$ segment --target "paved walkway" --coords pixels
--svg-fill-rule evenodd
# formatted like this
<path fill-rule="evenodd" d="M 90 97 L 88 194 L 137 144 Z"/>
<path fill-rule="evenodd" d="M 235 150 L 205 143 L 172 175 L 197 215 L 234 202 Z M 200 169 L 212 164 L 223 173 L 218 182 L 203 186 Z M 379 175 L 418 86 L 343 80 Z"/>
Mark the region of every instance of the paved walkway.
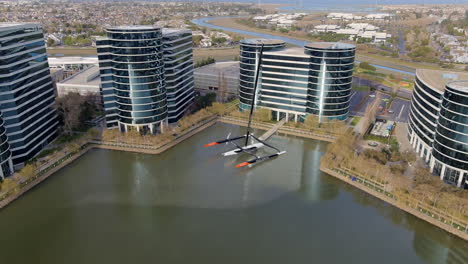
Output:
<path fill-rule="evenodd" d="M 399 143 L 400 152 L 412 152 L 413 150 L 411 145 L 407 136 L 407 123 L 397 123 L 394 133 L 394 134 L 397 139 Z"/>
<path fill-rule="evenodd" d="M 287 119 L 285 118 L 284 118 L 281 120 L 271 128 L 259 138 L 259 139 L 263 141 L 268 139 L 270 137 L 282 126 L 286 123 Z"/>

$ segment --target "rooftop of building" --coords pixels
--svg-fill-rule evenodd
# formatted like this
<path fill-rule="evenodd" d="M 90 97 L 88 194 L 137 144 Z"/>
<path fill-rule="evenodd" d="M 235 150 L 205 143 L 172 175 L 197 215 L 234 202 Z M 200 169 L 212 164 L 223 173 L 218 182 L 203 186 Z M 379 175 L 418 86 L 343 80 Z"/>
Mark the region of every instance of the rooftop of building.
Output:
<path fill-rule="evenodd" d="M 419 80 L 420 80 L 433 89 L 441 91 L 444 91 L 445 85 L 449 82 L 453 81 L 468 80 L 468 73 L 463 72 L 445 71 L 438 70 L 422 69 L 417 69 L 416 74 Z"/>
<path fill-rule="evenodd" d="M 162 28 L 162 33 L 165 34 L 169 34 L 180 33 L 189 32 L 192 30 L 180 28 Z"/>
<path fill-rule="evenodd" d="M 255 38 L 251 39 L 245 39 L 241 41 L 242 43 L 249 44 L 263 44 L 268 45 L 281 44 L 285 44 L 285 42 L 280 40 L 274 39 L 268 39 L 258 38 Z"/>
<path fill-rule="evenodd" d="M 66 56 L 62 57 L 49 57 L 48 60 L 49 65 L 53 65 L 70 64 L 98 64 L 98 58 L 96 57 L 81 57 Z"/>
<path fill-rule="evenodd" d="M 114 26 L 106 28 L 106 30 L 111 31 L 115 31 L 113 30 L 120 31 L 130 31 L 135 30 L 139 31 L 146 30 L 151 30 L 160 29 L 160 27 L 152 25 L 123 25 L 119 26 Z"/>
<path fill-rule="evenodd" d="M 287 47 L 289 48 L 285 48 L 278 51 L 271 52 L 265 52 L 265 54 L 270 54 L 274 53 L 276 55 L 286 55 L 300 57 L 310 57 L 310 56 L 305 54 L 305 49 L 300 47 Z"/>
<path fill-rule="evenodd" d="M 7 22 L 0 22 L 0 28 L 10 28 L 24 26 L 40 26 L 40 24 L 28 22 L 13 22 L 15 23 Z"/>
<path fill-rule="evenodd" d="M 455 89 L 465 93 L 468 93 L 468 79 L 464 79 L 466 80 L 454 81 L 450 82 L 446 85 L 449 87 L 453 89 Z"/>
<path fill-rule="evenodd" d="M 223 73 L 225 77 L 232 77 L 239 78 L 239 62 L 237 61 L 228 61 L 226 62 L 219 62 L 207 65 L 194 69 L 194 72 L 197 73 L 209 74 L 218 75 L 218 74 Z"/>
<path fill-rule="evenodd" d="M 60 84 L 77 85 L 97 85 L 97 87 L 100 83 L 99 67 L 95 66 L 92 66 L 73 75 L 67 78 L 60 82 Z"/>
<path fill-rule="evenodd" d="M 356 46 L 351 44 L 338 42 L 314 42 L 306 45 L 304 46 L 307 48 L 326 49 L 352 49 L 356 48 Z"/>

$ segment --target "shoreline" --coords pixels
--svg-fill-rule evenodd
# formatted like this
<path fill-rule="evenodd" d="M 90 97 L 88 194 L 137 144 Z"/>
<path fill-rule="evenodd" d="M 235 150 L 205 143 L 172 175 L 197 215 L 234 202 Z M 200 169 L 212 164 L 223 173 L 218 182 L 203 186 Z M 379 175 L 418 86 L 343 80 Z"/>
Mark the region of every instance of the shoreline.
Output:
<path fill-rule="evenodd" d="M 445 225 L 443 222 L 435 220 L 434 216 L 431 212 L 432 217 L 410 206 L 404 206 L 395 199 L 382 193 L 370 188 L 371 187 L 366 188 L 364 187 L 368 185 L 358 183 L 358 181 L 354 180 L 344 175 L 341 175 L 333 170 L 322 165 L 320 167 L 320 171 L 338 179 L 368 194 L 381 200 L 420 219 L 428 223 L 462 239 L 468 242 L 468 234 L 465 228 L 465 232 L 464 232 L 448 224 L 447 225 L 448 221 L 446 219 Z M 418 206 L 415 207 L 418 208 Z"/>
<path fill-rule="evenodd" d="M 154 148 L 140 146 L 140 147 L 122 143 L 117 143 L 94 141 L 89 142 L 82 146 L 81 150 L 75 153 L 68 154 L 66 160 L 56 166 L 54 164 L 46 168 L 47 172 L 28 181 L 26 181 L 26 185 L 20 189 L 17 187 L 6 192 L 16 192 L 9 195 L 0 202 L 0 209 L 2 209 L 23 195 L 60 170 L 64 168 L 87 153 L 90 149 L 102 149 L 118 151 L 123 151 L 155 155 L 160 154 L 174 147 L 180 143 L 212 126 L 217 123 L 224 123 L 243 126 L 248 122 L 241 119 L 221 117 L 214 117 L 193 128 L 174 140 Z M 329 168 L 320 165 L 320 170 L 328 175 L 334 177 L 359 189 L 412 215 L 467 241 L 468 241 L 468 233 L 457 229 L 450 225 L 445 224 L 409 206 L 404 206 L 388 196 L 369 188 L 364 188 L 365 185 L 359 184 L 348 177 L 343 176 Z M 322 135 L 311 133 L 306 133 L 282 126 L 275 134 L 282 134 L 328 142 L 333 142 L 335 137 L 327 135 Z M 273 124 L 257 122 L 253 122 L 252 127 L 259 129 L 269 129 Z"/>
<path fill-rule="evenodd" d="M 161 146 L 152 151 L 141 148 L 119 147 L 120 146 L 106 145 L 95 141 L 86 143 L 77 153 L 70 153 L 63 157 L 64 161 L 57 165 L 53 164 L 44 169 L 45 173 L 31 178 L 19 184 L 25 183 L 24 187 L 17 187 L 9 190 L 4 194 L 5 198 L 0 201 L 0 210 L 7 206 L 12 202 L 19 198 L 24 194 L 35 187 L 48 178 L 60 170 L 64 168 L 87 153 L 89 150 L 96 149 L 101 149 L 132 152 L 155 155 L 161 153 L 173 147 L 213 125 L 217 122 L 217 118 L 213 118 L 187 132 L 176 139 Z M 11 191 L 13 194 L 8 195 Z"/>

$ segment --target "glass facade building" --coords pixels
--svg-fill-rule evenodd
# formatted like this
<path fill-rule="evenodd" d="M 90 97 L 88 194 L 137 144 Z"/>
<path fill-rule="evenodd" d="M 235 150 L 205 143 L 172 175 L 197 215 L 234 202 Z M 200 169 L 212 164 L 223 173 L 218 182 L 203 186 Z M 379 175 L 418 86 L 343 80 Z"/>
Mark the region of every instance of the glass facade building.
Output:
<path fill-rule="evenodd" d="M 408 136 L 413 147 L 420 157 L 430 165 L 431 172 L 438 176 L 447 183 L 464 188 L 468 188 L 468 81 L 459 81 L 463 79 L 468 80 L 468 74 L 462 73 L 455 73 L 431 70 L 418 70 L 416 74 L 415 87 L 411 104 L 409 124 L 408 125 Z"/>
<path fill-rule="evenodd" d="M 164 76 L 164 67 L 161 29 L 150 26 L 130 26 L 126 27 L 114 27 L 106 29 L 107 38 L 97 40 L 97 48 L 101 79 L 101 86 L 106 117 L 107 127 L 118 126 L 123 132 L 130 129 L 145 130 L 154 133 L 162 128 L 163 123 L 167 121 L 167 110 L 166 87 Z"/>
<path fill-rule="evenodd" d="M 169 123 L 177 122 L 183 115 L 188 107 L 194 100 L 194 80 L 192 50 L 192 33 L 190 30 L 172 29 L 167 29 L 163 28 L 163 52 L 165 71 L 168 111 L 168 119 Z"/>
<path fill-rule="evenodd" d="M 0 112 L 0 164 L 1 168 L 0 173 L 0 178 L 4 178 L 10 176 L 14 170 L 13 171 L 12 155 L 10 150 L 10 146 L 8 142 L 8 138 L 6 134 L 6 130 L 4 126 L 4 122 L 2 114 Z"/>
<path fill-rule="evenodd" d="M 284 42 L 276 40 L 258 39 L 249 39 L 241 41 L 240 60 L 240 82 L 239 93 L 241 110 L 249 109 L 253 95 L 253 89 L 255 73 L 259 56 L 260 46 L 264 45 L 258 88 L 256 96 L 256 106 L 267 108 L 272 110 L 273 117 L 278 120 L 284 117 L 298 121 L 303 120 L 307 114 L 317 115 L 322 122 L 328 119 L 346 119 L 348 115 L 355 53 L 355 46 L 343 43 L 311 43 L 302 48 L 286 48 Z"/>
<path fill-rule="evenodd" d="M 123 132 L 133 128 L 144 133 L 156 133 L 162 130 L 164 126 L 169 120 L 173 122 L 177 121 L 193 98 L 193 68 L 191 42 L 191 31 L 164 31 L 160 28 L 151 26 L 123 26 L 106 29 L 107 37 L 96 40 L 101 79 L 101 88 L 106 116 L 107 127 L 113 127 L 118 126 Z"/>
<path fill-rule="evenodd" d="M 9 23 L 0 23 L 0 110 L 3 115 L 3 125 L 1 129 L 6 131 L 13 164 L 20 165 L 32 158 L 57 136 L 58 121 L 54 106 L 55 96 L 48 64 L 43 32 L 41 25 L 36 24 L 22 23 L 13 24 Z M 0 137 L 0 149 L 5 150 L 5 136 Z M 4 155 L 0 163 L 4 164 Z"/>

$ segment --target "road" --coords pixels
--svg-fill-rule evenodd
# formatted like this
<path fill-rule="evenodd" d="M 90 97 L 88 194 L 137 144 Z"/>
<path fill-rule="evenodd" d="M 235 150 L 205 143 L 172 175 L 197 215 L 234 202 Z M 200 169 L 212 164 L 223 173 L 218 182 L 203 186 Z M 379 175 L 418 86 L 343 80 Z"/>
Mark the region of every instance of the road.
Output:
<path fill-rule="evenodd" d="M 214 25 L 209 23 L 209 21 L 217 19 L 228 18 L 230 17 L 211 17 L 207 18 L 203 18 L 193 19 L 191 22 L 199 26 L 226 31 L 241 34 L 248 35 L 261 38 L 274 39 L 281 40 L 287 43 L 297 46 L 303 46 L 309 43 L 308 41 L 301 40 L 280 36 L 263 33 L 249 31 L 226 27 Z M 414 76 L 416 72 L 405 71 L 398 69 L 390 67 L 380 65 L 376 64 L 370 64 L 377 68 L 392 71 L 398 73 L 406 74 Z M 355 61 L 358 62 L 360 61 Z"/>
<path fill-rule="evenodd" d="M 399 89 L 388 86 L 375 81 L 373 81 L 354 76 L 353 79 L 353 84 L 356 85 L 361 85 L 368 86 L 382 92 L 387 93 L 395 93 L 400 97 L 410 100 L 412 96 L 412 90 L 407 89 L 403 88 Z"/>

